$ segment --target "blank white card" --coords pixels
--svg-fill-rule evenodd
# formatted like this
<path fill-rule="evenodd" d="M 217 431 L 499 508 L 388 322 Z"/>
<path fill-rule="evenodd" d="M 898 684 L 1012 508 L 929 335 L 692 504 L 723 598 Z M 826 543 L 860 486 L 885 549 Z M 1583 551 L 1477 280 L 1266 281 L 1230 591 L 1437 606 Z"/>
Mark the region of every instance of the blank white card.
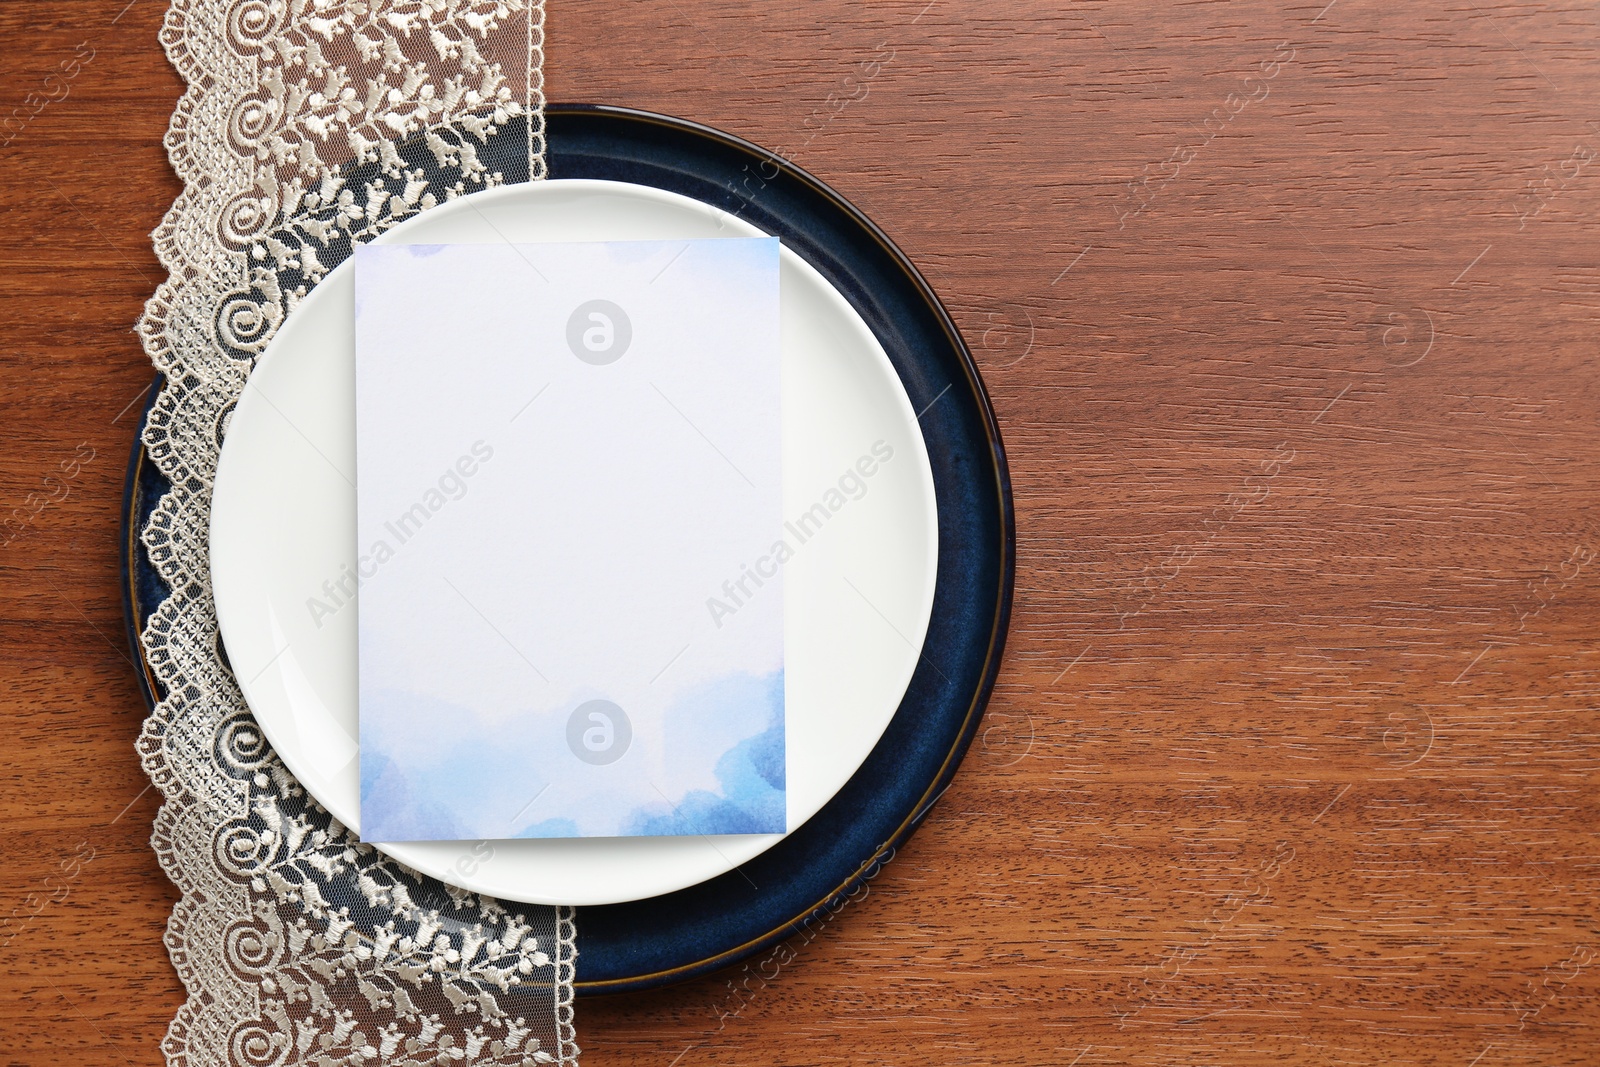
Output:
<path fill-rule="evenodd" d="M 773 550 L 782 539 L 777 239 L 532 245 L 366 245 L 356 252 L 361 837 L 373 841 L 786 832 L 782 576 Z"/>

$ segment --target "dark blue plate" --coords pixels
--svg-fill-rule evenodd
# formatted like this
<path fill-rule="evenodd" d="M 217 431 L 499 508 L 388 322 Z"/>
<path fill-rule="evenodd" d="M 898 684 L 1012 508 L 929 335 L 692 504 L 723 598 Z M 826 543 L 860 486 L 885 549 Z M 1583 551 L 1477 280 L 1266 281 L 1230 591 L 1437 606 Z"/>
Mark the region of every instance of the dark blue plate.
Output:
<path fill-rule="evenodd" d="M 596 178 L 631 182 L 677 192 L 725 209 L 778 237 L 820 272 L 851 302 L 883 344 L 917 412 L 933 468 L 939 525 L 937 585 L 923 654 L 896 715 L 862 767 L 821 811 L 777 845 L 728 874 L 671 894 L 639 902 L 579 909 L 577 993 L 587 995 L 640 989 L 685 979 L 735 962 L 803 929 L 849 894 L 910 836 L 951 780 L 979 723 L 998 668 L 1009 614 L 1014 568 L 1014 522 L 1008 474 L 998 428 L 971 354 L 928 284 L 882 231 L 829 187 L 785 160 L 738 138 L 680 119 L 613 107 L 566 105 L 546 110 L 547 159 L 551 178 Z M 167 486 L 136 441 L 128 472 L 122 543 L 128 618 L 135 651 L 144 621 L 168 593 L 145 557 L 136 533 Z M 147 699 L 159 695 L 158 683 L 141 658 Z M 489 143 L 513 148 L 525 139 L 502 135 Z M 514 176 L 517 162 L 508 158 L 501 170 Z"/>

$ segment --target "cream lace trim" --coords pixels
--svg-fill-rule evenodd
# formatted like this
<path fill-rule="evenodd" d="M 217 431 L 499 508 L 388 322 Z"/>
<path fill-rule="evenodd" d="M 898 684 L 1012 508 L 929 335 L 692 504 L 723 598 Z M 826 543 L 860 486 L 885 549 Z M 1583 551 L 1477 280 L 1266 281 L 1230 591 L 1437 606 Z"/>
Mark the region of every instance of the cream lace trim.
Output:
<path fill-rule="evenodd" d="M 174 0 L 162 33 L 163 46 L 188 86 L 174 114 L 165 145 L 185 188 L 153 237 L 169 276 L 148 304 L 138 332 L 165 381 L 144 431 L 147 453 L 172 484 L 141 535 L 147 553 L 171 591 L 140 637 L 164 694 L 137 743 L 148 774 L 165 795 L 151 843 L 182 895 L 168 925 L 166 944 L 189 994 L 162 1046 L 170 1064 L 577 1063 L 572 1004 L 575 953 L 572 909 L 507 906 L 419 876 L 359 842 L 309 798 L 272 752 L 247 709 L 221 649 L 209 585 L 207 539 L 212 478 L 228 417 L 252 366 L 287 313 L 357 243 L 442 200 L 497 183 L 543 178 L 542 0 Z"/>

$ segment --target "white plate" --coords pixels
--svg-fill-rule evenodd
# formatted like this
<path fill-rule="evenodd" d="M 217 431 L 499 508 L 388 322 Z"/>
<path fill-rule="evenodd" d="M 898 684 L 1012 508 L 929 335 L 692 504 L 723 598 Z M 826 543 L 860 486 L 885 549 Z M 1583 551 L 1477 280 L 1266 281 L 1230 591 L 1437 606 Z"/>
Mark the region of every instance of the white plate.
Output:
<path fill-rule="evenodd" d="M 808 264 L 784 247 L 781 268 L 784 512 L 791 519 L 813 506 L 880 439 L 895 453 L 786 565 L 785 642 L 788 819 L 792 831 L 816 813 L 862 763 L 896 712 L 920 653 L 932 606 L 937 558 L 936 508 L 931 468 L 913 409 L 882 347 L 848 302 Z M 210 528 L 212 581 L 222 637 L 244 696 L 281 759 L 318 801 L 344 824 L 359 829 L 356 610 L 342 610 L 316 624 L 306 602 L 355 564 L 353 261 L 330 272 L 283 324 L 254 371 L 231 418 L 216 477 Z M 533 840 L 377 844 L 383 851 L 411 868 L 474 892 L 525 902 L 591 905 L 642 899 L 686 887 L 727 872 L 781 840 L 781 835 Z M 442 204 L 375 239 L 384 243 L 463 243 L 652 240 L 764 235 L 744 220 L 680 195 L 625 183 L 580 180 L 511 185 Z"/>

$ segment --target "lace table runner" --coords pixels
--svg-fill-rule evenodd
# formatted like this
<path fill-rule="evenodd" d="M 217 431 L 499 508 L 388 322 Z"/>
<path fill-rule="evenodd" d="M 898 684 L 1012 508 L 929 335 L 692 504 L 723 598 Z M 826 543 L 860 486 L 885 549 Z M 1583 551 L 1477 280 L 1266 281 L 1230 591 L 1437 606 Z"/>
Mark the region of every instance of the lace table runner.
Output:
<path fill-rule="evenodd" d="M 147 554 L 171 592 L 140 635 L 162 696 L 138 740 L 144 766 L 164 795 L 152 843 L 180 893 L 165 941 L 189 995 L 162 1044 L 169 1064 L 576 1064 L 572 1001 L 575 948 L 572 910 L 500 903 L 421 876 L 366 846 L 311 799 L 282 765 L 255 724 L 224 657 L 209 585 L 207 536 L 212 478 L 230 413 L 255 361 L 297 302 L 362 241 L 441 201 L 496 184 L 543 178 L 542 0 L 174 0 L 162 31 L 162 44 L 187 85 L 165 137 L 170 159 L 185 187 L 153 237 L 169 277 L 149 303 L 139 328 L 146 350 L 166 379 L 144 430 L 148 454 L 172 484 L 141 534 Z"/>

